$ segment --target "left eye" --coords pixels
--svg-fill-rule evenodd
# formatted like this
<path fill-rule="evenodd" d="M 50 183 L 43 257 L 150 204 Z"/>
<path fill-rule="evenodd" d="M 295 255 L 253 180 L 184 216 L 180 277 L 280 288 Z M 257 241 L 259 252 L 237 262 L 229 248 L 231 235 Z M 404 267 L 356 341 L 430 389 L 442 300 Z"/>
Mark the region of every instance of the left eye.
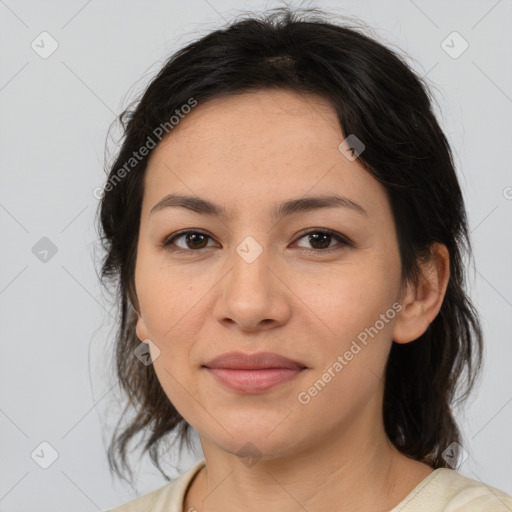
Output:
<path fill-rule="evenodd" d="M 169 238 L 164 241 L 163 246 L 169 250 L 175 252 L 196 252 L 201 249 L 207 247 L 207 241 L 212 238 L 205 233 L 198 231 L 184 231 Z M 313 248 L 301 247 L 307 250 L 319 252 L 331 252 L 325 250 L 340 245 L 338 249 L 351 244 L 345 237 L 330 230 L 319 229 L 312 230 L 302 235 L 298 240 L 306 239 L 308 237 L 307 243 L 313 244 Z M 185 246 L 181 246 L 174 243 L 183 238 Z M 337 239 L 339 243 L 331 247 L 332 239 Z M 178 249 L 172 248 L 171 245 L 176 245 Z"/>
<path fill-rule="evenodd" d="M 328 230 L 313 230 L 306 233 L 299 238 L 299 240 L 308 237 L 308 243 L 312 244 L 316 244 L 320 247 L 313 247 L 313 251 L 329 252 L 331 251 L 323 251 L 323 249 L 331 248 L 330 243 L 334 240 L 332 239 L 337 239 L 340 243 L 336 244 L 341 247 L 349 244 L 348 240 L 340 235 L 332 231 Z"/>

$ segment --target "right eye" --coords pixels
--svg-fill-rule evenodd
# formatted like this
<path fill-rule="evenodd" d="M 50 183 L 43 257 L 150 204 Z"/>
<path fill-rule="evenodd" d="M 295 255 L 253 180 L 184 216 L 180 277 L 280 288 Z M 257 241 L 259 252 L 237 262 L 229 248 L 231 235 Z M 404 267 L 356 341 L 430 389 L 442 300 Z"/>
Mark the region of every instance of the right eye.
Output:
<path fill-rule="evenodd" d="M 162 245 L 168 250 L 173 252 L 184 253 L 198 252 L 198 250 L 205 248 L 207 239 L 212 239 L 209 235 L 200 231 L 186 230 L 188 231 L 182 231 L 172 235 L 165 240 Z M 175 243 L 175 242 L 182 239 L 181 246 Z M 177 250 L 173 245 L 178 247 Z"/>

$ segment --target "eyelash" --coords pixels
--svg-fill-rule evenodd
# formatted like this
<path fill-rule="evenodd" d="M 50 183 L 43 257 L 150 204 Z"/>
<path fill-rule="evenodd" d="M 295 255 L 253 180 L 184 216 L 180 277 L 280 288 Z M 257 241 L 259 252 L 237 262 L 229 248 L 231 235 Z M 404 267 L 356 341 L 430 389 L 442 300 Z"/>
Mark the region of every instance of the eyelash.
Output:
<path fill-rule="evenodd" d="M 322 228 L 317 228 L 302 234 L 297 240 L 299 240 L 311 234 L 319 234 L 317 233 L 328 235 L 338 239 L 340 243 L 339 243 L 334 246 L 327 249 L 310 249 L 299 247 L 299 250 L 303 250 L 307 252 L 316 254 L 327 253 L 329 254 L 342 249 L 347 246 L 353 246 L 352 242 L 346 237 L 334 231 Z M 187 234 L 200 234 L 212 239 L 211 235 L 199 230 L 185 230 L 174 234 L 166 238 L 161 245 L 164 248 L 174 253 L 182 254 L 184 253 L 188 254 L 200 252 L 207 247 L 197 249 L 183 249 L 179 248 L 177 249 L 169 247 L 175 240 Z"/>

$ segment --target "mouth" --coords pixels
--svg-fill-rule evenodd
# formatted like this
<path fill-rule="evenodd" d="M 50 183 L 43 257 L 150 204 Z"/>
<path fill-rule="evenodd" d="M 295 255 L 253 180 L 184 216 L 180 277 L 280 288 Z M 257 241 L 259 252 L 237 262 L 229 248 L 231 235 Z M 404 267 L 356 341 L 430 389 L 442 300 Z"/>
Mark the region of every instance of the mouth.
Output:
<path fill-rule="evenodd" d="M 202 366 L 215 380 L 228 389 L 239 392 L 253 394 L 268 391 L 295 378 L 307 369 L 304 364 L 274 353 L 264 352 L 253 354 L 246 354 L 239 352 L 232 352 L 219 356 Z"/>

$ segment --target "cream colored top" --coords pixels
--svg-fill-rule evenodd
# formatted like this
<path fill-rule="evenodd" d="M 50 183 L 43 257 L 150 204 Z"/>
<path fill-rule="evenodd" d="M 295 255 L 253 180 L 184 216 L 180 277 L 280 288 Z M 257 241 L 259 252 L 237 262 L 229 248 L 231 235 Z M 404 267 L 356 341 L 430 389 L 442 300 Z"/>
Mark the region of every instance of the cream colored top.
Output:
<path fill-rule="evenodd" d="M 512 498 L 504 492 L 467 477 L 454 470 L 445 468 L 440 468 L 435 470 L 416 486 L 410 494 L 389 512 L 512 512 Z M 178 477 L 160 488 L 107 512 L 194 512 L 194 510 L 186 511 L 182 508 L 187 489 L 193 478 L 205 464 L 204 458 Z"/>

